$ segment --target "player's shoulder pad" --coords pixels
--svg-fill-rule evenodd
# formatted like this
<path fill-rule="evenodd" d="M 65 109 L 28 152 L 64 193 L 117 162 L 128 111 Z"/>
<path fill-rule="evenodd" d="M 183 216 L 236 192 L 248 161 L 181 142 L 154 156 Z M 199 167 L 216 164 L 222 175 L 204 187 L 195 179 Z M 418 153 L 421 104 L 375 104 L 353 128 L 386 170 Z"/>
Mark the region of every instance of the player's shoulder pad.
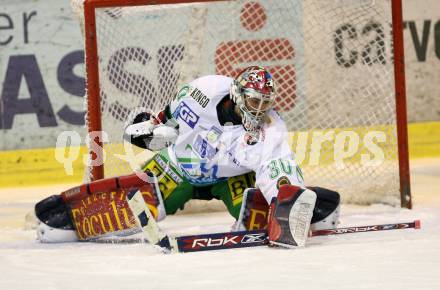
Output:
<path fill-rule="evenodd" d="M 211 99 L 218 97 L 222 98 L 230 92 L 230 89 L 233 79 L 229 77 L 220 75 L 207 75 L 194 80 L 189 85 L 201 91 L 206 96 Z"/>

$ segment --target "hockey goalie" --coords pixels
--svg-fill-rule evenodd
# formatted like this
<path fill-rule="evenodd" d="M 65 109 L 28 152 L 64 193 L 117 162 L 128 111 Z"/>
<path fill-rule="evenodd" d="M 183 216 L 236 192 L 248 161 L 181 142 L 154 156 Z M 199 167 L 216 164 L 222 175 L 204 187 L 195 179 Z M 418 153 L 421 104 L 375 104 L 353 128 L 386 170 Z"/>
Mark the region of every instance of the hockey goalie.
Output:
<path fill-rule="evenodd" d="M 91 240 L 104 236 L 136 233 L 136 228 L 131 219 L 131 214 L 123 197 L 133 190 L 141 191 L 146 204 L 157 221 L 175 213 L 191 199 L 219 199 L 224 203 L 228 211 L 236 220 L 232 230 L 268 229 L 269 245 L 290 248 L 304 246 L 310 229 L 334 228 L 338 223 L 340 197 L 338 193 L 324 188 L 305 186 L 302 173 L 288 144 L 286 124 L 275 110 L 276 83 L 267 69 L 256 66 L 251 66 L 242 71 L 235 79 L 226 76 L 214 75 L 203 76 L 182 87 L 173 101 L 158 113 L 144 112 L 137 115 L 125 128 L 124 139 L 139 147 L 157 152 L 152 159 L 145 163 L 142 174 L 148 177 L 147 181 L 138 174 L 101 180 L 80 186 L 41 201 L 35 207 L 36 215 L 41 222 L 37 230 L 40 240 L 49 242 L 83 240 Z"/>

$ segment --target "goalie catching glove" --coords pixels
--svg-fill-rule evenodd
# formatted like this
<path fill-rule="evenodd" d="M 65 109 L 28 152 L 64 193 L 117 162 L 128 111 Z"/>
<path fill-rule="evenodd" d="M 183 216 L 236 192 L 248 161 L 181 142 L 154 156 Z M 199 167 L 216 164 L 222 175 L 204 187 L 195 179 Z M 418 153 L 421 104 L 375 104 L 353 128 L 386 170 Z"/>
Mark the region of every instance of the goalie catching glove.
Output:
<path fill-rule="evenodd" d="M 136 146 L 153 151 L 157 151 L 165 148 L 173 144 L 176 140 L 178 136 L 178 125 L 169 112 L 169 107 L 167 106 L 165 110 L 155 114 L 144 112 L 137 115 L 136 116 L 131 124 L 126 127 L 124 133 L 124 139 Z"/>

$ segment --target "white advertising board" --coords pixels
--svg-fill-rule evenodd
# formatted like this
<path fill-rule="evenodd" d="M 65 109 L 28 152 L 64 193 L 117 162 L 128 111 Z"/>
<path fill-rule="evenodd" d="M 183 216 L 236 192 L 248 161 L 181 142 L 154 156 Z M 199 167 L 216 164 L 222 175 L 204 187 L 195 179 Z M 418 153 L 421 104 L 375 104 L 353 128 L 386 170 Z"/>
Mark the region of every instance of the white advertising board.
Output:
<path fill-rule="evenodd" d="M 0 7 L 0 150 L 22 149 L 54 146 L 59 133 L 66 130 L 76 130 L 83 136 L 85 132 L 83 99 L 84 89 L 84 73 L 82 39 L 79 27 L 67 0 L 3 0 Z M 415 122 L 440 120 L 440 92 L 438 82 L 440 76 L 440 0 L 425 0 L 422 5 L 418 0 L 404 0 L 404 26 L 407 79 L 407 92 L 409 120 Z M 197 61 L 204 62 L 207 67 L 214 68 L 216 49 L 211 49 Z M 220 41 L 227 42 L 227 37 L 234 32 L 219 32 Z M 355 76 L 358 66 L 346 69 L 346 73 Z M 180 77 L 189 77 L 198 73 L 190 69 Z M 296 39 L 295 35 L 283 35 L 287 38 Z M 302 53 L 302 48 L 297 46 L 296 53 Z M 251 37 L 241 33 L 243 40 Z M 198 35 L 193 33 L 193 37 L 196 42 Z M 153 84 L 157 85 L 159 79 L 153 80 Z M 234 21 L 226 17 L 224 21 Z M 215 72 L 212 68 L 205 72 Z M 160 24 L 158 30 L 160 34 Z"/>

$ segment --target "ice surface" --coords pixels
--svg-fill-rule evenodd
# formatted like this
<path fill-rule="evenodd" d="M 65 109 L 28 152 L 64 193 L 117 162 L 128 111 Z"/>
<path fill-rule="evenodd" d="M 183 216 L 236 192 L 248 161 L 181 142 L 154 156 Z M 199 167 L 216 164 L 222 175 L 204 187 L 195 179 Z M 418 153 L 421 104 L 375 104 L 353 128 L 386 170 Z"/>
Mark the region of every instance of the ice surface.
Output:
<path fill-rule="evenodd" d="M 43 187 L 28 189 L 0 189 L 0 289 L 211 289 L 414 289 L 440 289 L 440 159 L 413 160 L 411 166 L 414 209 L 409 210 L 380 205 L 365 207 L 344 205 L 342 209 L 341 226 L 389 223 L 422 219 L 422 230 L 399 230 L 384 232 L 375 232 L 311 238 L 306 248 L 292 250 L 276 249 L 264 247 L 195 253 L 165 255 L 146 244 L 106 244 L 88 243 L 42 244 L 35 241 L 35 231 L 25 229 L 25 216 L 32 208 L 34 203 L 43 197 L 69 187 L 70 185 Z M 171 216 L 159 225 L 164 231 L 177 235 L 228 230 L 233 221 L 225 212 Z"/>

